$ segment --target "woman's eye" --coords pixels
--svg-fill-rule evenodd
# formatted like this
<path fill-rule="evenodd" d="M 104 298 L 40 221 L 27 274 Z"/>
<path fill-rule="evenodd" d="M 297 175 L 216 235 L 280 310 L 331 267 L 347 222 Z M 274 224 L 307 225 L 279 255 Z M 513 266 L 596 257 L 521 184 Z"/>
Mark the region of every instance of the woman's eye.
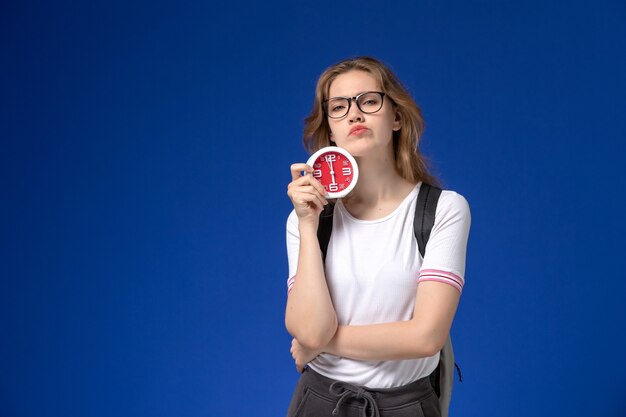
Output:
<path fill-rule="evenodd" d="M 336 111 L 340 111 L 344 109 L 346 107 L 343 105 L 336 105 L 331 107 L 331 111 L 335 112 Z"/>
<path fill-rule="evenodd" d="M 378 100 L 375 98 L 366 98 L 368 99 L 364 100 L 363 104 L 369 106 L 377 105 L 378 104 Z"/>

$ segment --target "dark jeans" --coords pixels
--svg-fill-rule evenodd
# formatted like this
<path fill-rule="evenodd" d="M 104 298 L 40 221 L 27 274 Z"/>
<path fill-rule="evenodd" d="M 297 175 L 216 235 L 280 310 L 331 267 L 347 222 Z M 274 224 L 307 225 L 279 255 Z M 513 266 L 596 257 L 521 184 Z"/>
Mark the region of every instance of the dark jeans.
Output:
<path fill-rule="evenodd" d="M 439 403 L 428 376 L 401 387 L 385 389 L 373 389 L 361 387 L 331 379 L 321 375 L 307 367 L 304 371 L 296 387 L 288 412 L 287 417 L 424 417 L 440 417 Z"/>

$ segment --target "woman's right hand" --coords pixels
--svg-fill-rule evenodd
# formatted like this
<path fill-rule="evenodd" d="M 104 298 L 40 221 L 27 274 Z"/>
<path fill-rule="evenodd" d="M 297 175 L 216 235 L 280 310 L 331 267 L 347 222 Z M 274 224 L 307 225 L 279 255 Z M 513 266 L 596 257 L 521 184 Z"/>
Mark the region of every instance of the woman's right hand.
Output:
<path fill-rule="evenodd" d="M 292 181 L 288 186 L 288 195 L 293 204 L 300 223 L 305 222 L 310 222 L 317 224 L 320 214 L 325 206 L 328 202 L 325 197 L 326 191 L 319 181 L 312 176 L 313 169 L 309 166 L 303 163 L 296 163 L 291 166 Z M 302 174 L 303 170 L 305 174 Z"/>

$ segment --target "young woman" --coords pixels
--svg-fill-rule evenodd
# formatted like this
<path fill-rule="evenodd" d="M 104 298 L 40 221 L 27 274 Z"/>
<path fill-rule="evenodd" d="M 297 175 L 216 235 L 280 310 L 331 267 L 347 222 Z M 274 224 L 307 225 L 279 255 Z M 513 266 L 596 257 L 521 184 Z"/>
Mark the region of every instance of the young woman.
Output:
<path fill-rule="evenodd" d="M 317 236 L 319 216 L 327 202 L 323 186 L 311 175 L 312 168 L 300 162 L 291 166 L 292 181 L 287 189 L 294 208 L 287 221 L 287 241 L 289 268 L 286 326 L 293 338 L 291 352 L 301 376 L 288 411 L 288 417 L 341 415 L 404 416 L 440 416 L 439 405 L 428 378 L 438 365 L 439 353 L 448 336 L 464 282 L 465 255 L 470 223 L 469 207 L 463 196 L 451 191 L 442 191 L 424 260 L 420 255 L 413 228 L 416 199 L 421 183 L 438 184 L 429 173 L 418 146 L 424 123 L 419 108 L 392 72 L 380 62 L 368 56 L 340 62 L 324 71 L 317 83 L 314 106 L 305 124 L 304 141 L 309 152 L 331 145 L 343 148 L 354 156 L 359 166 L 359 182 L 347 197 L 337 200 L 334 209 L 332 234 L 324 263 Z"/>

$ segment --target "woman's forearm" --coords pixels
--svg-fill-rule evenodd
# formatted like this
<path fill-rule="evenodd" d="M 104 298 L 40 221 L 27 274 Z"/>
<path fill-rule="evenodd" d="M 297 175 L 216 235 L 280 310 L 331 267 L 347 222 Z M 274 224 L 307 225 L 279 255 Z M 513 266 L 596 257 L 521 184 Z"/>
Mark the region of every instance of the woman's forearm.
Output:
<path fill-rule="evenodd" d="M 339 326 L 333 338 L 323 350 L 334 355 L 360 360 L 398 360 L 428 357 L 436 354 L 446 342 L 458 304 L 460 296 L 459 291 L 452 286 L 437 282 L 422 282 L 418 286 L 413 314 L 410 320 L 368 325 L 352 326 Z"/>
<path fill-rule="evenodd" d="M 357 326 L 339 326 L 334 336 L 323 351 L 338 356 L 361 360 L 395 360 L 412 359 L 431 356 L 437 353 L 443 345 L 448 334 L 442 335 L 410 320 L 380 324 Z"/>
<path fill-rule="evenodd" d="M 288 297 L 286 313 L 286 325 L 289 332 L 304 346 L 314 349 L 319 349 L 327 344 L 336 332 L 337 326 L 337 319 L 325 278 L 322 256 L 317 237 L 317 228 L 313 225 L 300 225 L 300 246 L 296 278 Z"/>

